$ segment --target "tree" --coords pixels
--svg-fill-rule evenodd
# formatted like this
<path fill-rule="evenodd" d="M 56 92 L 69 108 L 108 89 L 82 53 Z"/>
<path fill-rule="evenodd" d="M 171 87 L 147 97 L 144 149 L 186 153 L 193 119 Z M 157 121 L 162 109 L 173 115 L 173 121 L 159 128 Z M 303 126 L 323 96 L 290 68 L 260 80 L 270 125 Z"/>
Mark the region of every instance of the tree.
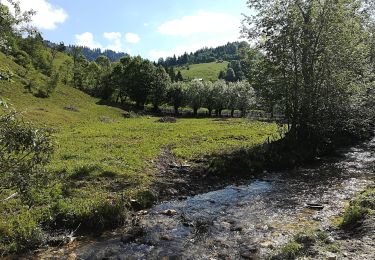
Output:
<path fill-rule="evenodd" d="M 168 74 L 170 77 L 171 82 L 179 81 L 177 80 L 176 79 L 176 73 L 175 75 L 174 67 L 170 67 L 168 70 Z"/>
<path fill-rule="evenodd" d="M 235 87 L 237 95 L 237 99 L 236 104 L 237 102 L 237 107 L 241 112 L 241 116 L 244 117 L 249 108 L 255 104 L 255 92 L 254 90 L 248 82 L 244 81 L 240 81 L 236 83 L 235 82 Z"/>
<path fill-rule="evenodd" d="M 272 65 L 272 82 L 279 82 L 272 85 L 277 88 L 284 87 L 282 95 L 284 110 L 291 127 L 289 135 L 294 140 L 306 140 L 310 137 L 321 139 L 325 136 L 331 136 L 338 132 L 347 132 L 348 126 L 357 120 L 353 116 L 354 101 L 361 96 L 364 91 L 369 61 L 369 47 L 367 40 L 371 34 L 370 30 L 373 26 L 371 9 L 368 1 L 352 0 L 287 0 L 280 2 L 271 2 L 264 0 L 248 0 L 248 6 L 254 11 L 254 15 L 245 17 L 243 32 L 251 41 L 256 42 L 258 48 L 264 53 L 268 63 Z"/>
<path fill-rule="evenodd" d="M 205 87 L 203 83 L 199 80 L 192 80 L 188 85 L 187 91 L 186 94 L 187 101 L 190 106 L 193 110 L 194 117 L 195 116 L 197 116 L 198 109 L 202 107 L 205 101 L 205 91 Z"/>
<path fill-rule="evenodd" d="M 216 98 L 215 94 L 216 96 L 214 85 L 211 81 L 207 81 L 205 82 L 204 83 L 204 87 L 203 91 L 204 99 L 204 106 L 208 109 L 208 113 L 210 117 L 212 116 L 212 112 L 215 107 Z"/>
<path fill-rule="evenodd" d="M 219 76 L 218 74 L 218 79 L 223 80 L 225 80 L 226 74 L 226 72 L 224 71 L 220 71 Z"/>
<path fill-rule="evenodd" d="M 167 91 L 171 82 L 170 83 L 170 78 L 163 67 L 161 65 L 156 68 L 152 82 L 151 87 L 149 98 L 153 106 L 153 110 L 156 112 L 160 112 L 159 105 L 161 105 L 165 100 L 166 102 Z"/>
<path fill-rule="evenodd" d="M 22 34 L 31 35 L 37 32 L 35 28 L 30 25 L 31 17 L 36 13 L 32 10 L 22 12 L 18 1 L 8 0 L 3 3 L 0 3 L 0 49 L 6 53 L 10 53 L 16 50 L 15 49 L 12 42 L 14 42 L 15 38 L 21 36 Z M 10 11 L 9 6 L 13 11 L 13 13 Z"/>
<path fill-rule="evenodd" d="M 227 82 L 235 82 L 236 80 L 236 75 L 233 69 L 234 68 L 228 67 L 226 74 L 225 79 Z"/>
<path fill-rule="evenodd" d="M 238 110 L 238 101 L 239 97 L 238 92 L 237 83 L 232 83 L 231 81 L 228 85 L 227 89 L 226 87 L 225 95 L 227 98 L 228 103 L 227 104 L 227 108 L 231 110 L 231 117 L 234 117 L 234 113 L 237 108 Z"/>
<path fill-rule="evenodd" d="M 174 108 L 175 114 L 178 115 L 179 113 L 179 108 L 185 104 L 186 97 L 185 99 L 186 84 L 182 82 L 175 82 L 170 85 L 170 86 L 167 93 L 168 97 L 169 104 L 173 106 Z"/>
<path fill-rule="evenodd" d="M 221 116 L 222 112 L 223 109 L 226 108 L 227 104 L 227 97 L 225 93 L 226 93 L 227 85 L 225 81 L 223 80 L 219 80 L 215 82 L 213 88 L 214 86 L 215 108 L 216 116 Z"/>
<path fill-rule="evenodd" d="M 100 73 L 100 77 L 98 85 L 96 89 L 96 96 L 97 96 L 103 99 L 109 99 L 112 95 L 115 89 L 111 78 L 112 68 L 110 59 L 107 57 L 102 55 L 98 57 L 95 61 L 99 66 Z"/>
<path fill-rule="evenodd" d="M 83 85 L 82 90 L 91 95 L 96 96 L 97 96 L 98 91 L 99 93 L 98 89 L 100 82 L 101 73 L 100 66 L 95 62 L 88 62 L 86 66 L 83 69 Z"/>
<path fill-rule="evenodd" d="M 131 99 L 136 102 L 136 106 L 141 109 L 143 109 L 146 102 L 151 89 L 152 84 L 155 73 L 156 68 L 151 62 L 147 60 L 143 60 L 140 56 L 136 56 L 138 57 L 132 58 L 131 62 L 127 70 L 127 75 L 126 72 L 124 76 L 128 78 L 128 94 Z"/>
<path fill-rule="evenodd" d="M 175 78 L 176 81 L 184 81 L 183 77 L 180 70 L 177 72 L 177 74 Z"/>

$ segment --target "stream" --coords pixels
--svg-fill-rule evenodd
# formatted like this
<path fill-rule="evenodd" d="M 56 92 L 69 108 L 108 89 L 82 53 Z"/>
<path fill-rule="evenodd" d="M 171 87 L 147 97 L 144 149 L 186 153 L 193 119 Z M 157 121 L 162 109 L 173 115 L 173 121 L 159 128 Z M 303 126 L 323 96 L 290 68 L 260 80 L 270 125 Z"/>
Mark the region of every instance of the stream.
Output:
<path fill-rule="evenodd" d="M 115 232 L 98 239 L 87 241 L 79 241 L 62 249 L 45 252 L 38 256 L 43 258 L 90 259 L 242 259 L 265 258 L 272 250 L 286 243 L 296 232 L 312 228 L 325 229 L 329 227 L 332 217 L 339 215 L 346 201 L 373 182 L 375 163 L 375 139 L 366 143 L 339 151 L 340 156 L 323 160 L 315 166 L 284 172 L 265 173 L 262 178 L 250 181 L 246 185 L 236 186 L 229 186 L 223 189 L 180 200 L 165 202 L 155 206 L 148 211 L 142 211 L 137 214 L 137 222 L 133 231 L 133 236 L 119 234 Z M 312 209 L 306 204 L 317 204 L 324 209 Z"/>

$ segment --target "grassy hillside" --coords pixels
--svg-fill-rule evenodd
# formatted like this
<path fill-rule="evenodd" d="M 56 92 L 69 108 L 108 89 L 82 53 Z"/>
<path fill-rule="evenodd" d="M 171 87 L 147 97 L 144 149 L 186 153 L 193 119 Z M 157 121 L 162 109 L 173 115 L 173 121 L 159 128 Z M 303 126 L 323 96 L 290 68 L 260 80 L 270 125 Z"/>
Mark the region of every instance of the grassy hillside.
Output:
<path fill-rule="evenodd" d="M 64 227 L 74 229 L 79 225 L 81 229 L 98 230 L 115 226 L 120 223 L 124 213 L 122 196 L 134 198 L 147 206 L 147 191 L 155 178 L 156 166 L 159 156 L 164 149 L 168 148 L 177 160 L 193 162 L 203 156 L 249 147 L 261 143 L 276 131 L 276 125 L 238 119 L 219 121 L 212 119 L 178 119 L 176 124 L 159 123 L 155 117 L 147 117 L 123 118 L 123 110 L 98 104 L 99 100 L 91 97 L 71 87 L 60 84 L 48 98 L 37 98 L 25 88 L 25 83 L 30 80 L 28 72 L 0 52 L 0 69 L 13 71 L 14 75 L 12 81 L 0 80 L 0 96 L 5 97 L 17 111 L 21 112 L 26 121 L 30 121 L 39 126 L 47 126 L 55 129 L 54 136 L 56 151 L 48 169 L 55 184 L 36 191 L 37 205 L 31 209 L 24 208 L 19 198 L 15 198 L 0 206 L 0 251 L 10 252 L 32 247 L 45 242 L 41 225 Z M 41 84 L 45 83 L 46 78 L 35 70 L 32 77 Z M 62 63 L 68 56 L 59 53 L 55 66 Z M 10 190 L 0 191 L 3 198 L 12 193 Z M 224 64 L 214 64 L 218 69 L 227 66 Z M 3 241 L 1 237 L 8 237 Z M 208 71 L 212 70 L 206 65 Z"/>
<path fill-rule="evenodd" d="M 211 63 L 197 64 L 189 65 L 184 67 L 180 67 L 176 68 L 176 70 L 180 70 L 182 75 L 184 79 L 191 80 L 195 78 L 201 78 L 208 81 L 216 81 L 218 78 L 220 71 L 225 70 L 226 70 L 228 63 L 229 62 L 213 62 Z"/>

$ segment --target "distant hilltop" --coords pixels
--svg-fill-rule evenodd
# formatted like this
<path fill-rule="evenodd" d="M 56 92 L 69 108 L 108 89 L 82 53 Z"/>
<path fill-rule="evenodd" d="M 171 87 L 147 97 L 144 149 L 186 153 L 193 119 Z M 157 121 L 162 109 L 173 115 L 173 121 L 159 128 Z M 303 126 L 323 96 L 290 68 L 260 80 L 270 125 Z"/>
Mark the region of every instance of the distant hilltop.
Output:
<path fill-rule="evenodd" d="M 122 57 L 127 56 L 129 56 L 129 54 L 122 52 L 118 52 L 111 50 L 103 50 L 99 48 L 92 49 L 88 47 L 84 46 L 71 45 L 67 45 L 65 49 L 65 53 L 70 53 L 73 47 L 80 47 L 82 51 L 82 55 L 88 60 L 90 61 L 94 61 L 100 56 L 105 56 L 109 58 L 111 62 L 115 62 L 119 61 Z M 44 39 L 44 43 L 49 47 L 54 47 L 59 45 L 59 44 L 54 43 Z M 60 43 L 61 46 L 64 43 Z"/>

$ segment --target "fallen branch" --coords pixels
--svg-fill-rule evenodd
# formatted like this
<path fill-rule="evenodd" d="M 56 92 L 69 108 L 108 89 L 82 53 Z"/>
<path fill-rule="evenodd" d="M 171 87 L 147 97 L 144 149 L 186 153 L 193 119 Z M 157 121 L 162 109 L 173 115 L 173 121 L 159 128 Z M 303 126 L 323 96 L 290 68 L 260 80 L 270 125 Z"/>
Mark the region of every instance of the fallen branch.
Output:
<path fill-rule="evenodd" d="M 5 202 L 17 196 L 19 194 L 17 192 L 13 194 L 3 200 L 1 200 L 1 202 Z"/>

